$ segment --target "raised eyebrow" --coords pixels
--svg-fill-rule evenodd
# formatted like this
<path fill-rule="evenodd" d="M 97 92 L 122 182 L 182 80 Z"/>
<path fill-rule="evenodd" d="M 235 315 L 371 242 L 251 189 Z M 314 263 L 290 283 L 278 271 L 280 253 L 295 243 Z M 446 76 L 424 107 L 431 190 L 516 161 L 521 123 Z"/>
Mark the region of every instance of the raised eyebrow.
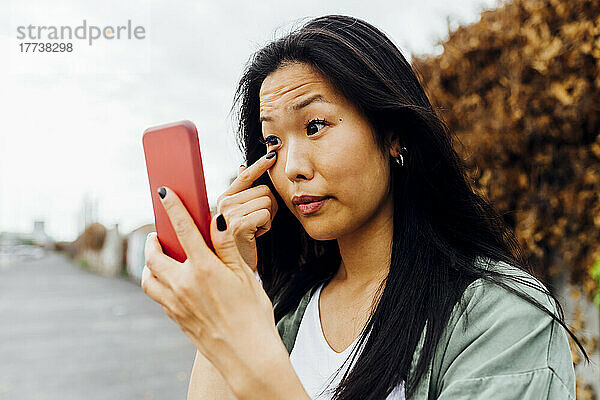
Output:
<path fill-rule="evenodd" d="M 305 107 L 314 102 L 321 102 L 330 103 L 329 101 L 325 99 L 322 95 L 318 94 L 315 95 L 310 97 L 296 104 L 291 108 L 294 110 L 298 110 Z"/>
<path fill-rule="evenodd" d="M 314 102 L 318 102 L 331 103 L 321 95 L 320 94 L 316 94 L 316 95 L 310 97 L 292 106 L 292 109 L 296 111 L 301 109 L 309 105 Z M 259 122 L 261 123 L 264 122 L 268 122 L 274 120 L 269 116 L 260 116 Z"/>

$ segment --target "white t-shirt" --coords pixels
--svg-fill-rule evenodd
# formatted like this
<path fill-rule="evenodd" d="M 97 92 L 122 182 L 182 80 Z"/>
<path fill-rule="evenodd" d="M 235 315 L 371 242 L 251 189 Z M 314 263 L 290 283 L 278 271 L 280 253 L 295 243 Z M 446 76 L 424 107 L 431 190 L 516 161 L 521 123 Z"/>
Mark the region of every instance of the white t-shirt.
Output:
<path fill-rule="evenodd" d="M 290 359 L 295 371 L 309 396 L 314 400 L 330 400 L 336 388 L 349 366 L 350 360 L 334 378 L 337 370 L 344 362 L 358 343 L 360 336 L 347 348 L 340 353 L 332 349 L 327 342 L 324 336 L 321 323 L 319 307 L 319 298 L 323 285 L 322 283 L 311 297 L 301 321 L 293 349 L 290 355 Z M 388 396 L 386 400 L 405 400 L 404 383 L 394 389 Z M 357 355 L 354 361 L 355 363 L 360 355 Z M 321 393 L 326 388 L 325 392 Z"/>

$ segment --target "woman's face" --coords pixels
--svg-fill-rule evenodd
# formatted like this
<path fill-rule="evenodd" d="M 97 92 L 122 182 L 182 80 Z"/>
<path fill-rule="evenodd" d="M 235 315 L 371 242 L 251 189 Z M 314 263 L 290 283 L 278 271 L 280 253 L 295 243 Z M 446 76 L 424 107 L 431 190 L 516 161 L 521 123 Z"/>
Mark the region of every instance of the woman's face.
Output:
<path fill-rule="evenodd" d="M 277 160 L 268 172 L 275 188 L 293 214 L 297 217 L 306 231 L 313 239 L 320 240 L 336 239 L 359 229 L 370 221 L 381 209 L 381 204 L 390 197 L 388 155 L 383 155 L 376 144 L 372 127 L 364 116 L 329 84 L 319 73 L 307 64 L 295 63 L 282 66 L 267 76 L 263 82 L 259 93 L 262 134 L 268 149 L 277 149 Z M 292 203 L 293 197 L 302 195 L 329 196 L 319 210 L 311 212 L 304 207 L 305 211 Z"/>

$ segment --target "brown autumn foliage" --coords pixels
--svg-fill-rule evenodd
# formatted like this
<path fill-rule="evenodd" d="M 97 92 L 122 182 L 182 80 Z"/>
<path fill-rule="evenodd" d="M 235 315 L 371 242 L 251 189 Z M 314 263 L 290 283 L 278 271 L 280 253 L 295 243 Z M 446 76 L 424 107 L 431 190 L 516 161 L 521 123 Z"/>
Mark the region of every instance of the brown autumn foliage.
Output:
<path fill-rule="evenodd" d="M 483 12 L 480 22 L 453 31 L 443 44 L 444 52 L 438 57 L 415 57 L 412 64 L 418 72 L 432 102 L 438 107 L 443 118 L 459 140 L 457 151 L 465 158 L 476 189 L 494 203 L 516 234 L 537 271 L 546 278 L 551 278 L 567 265 L 573 282 L 582 284 L 588 296 L 597 288 L 587 271 L 600 256 L 600 0 L 515 0 L 495 10 Z"/>
<path fill-rule="evenodd" d="M 76 248 L 78 252 L 85 250 L 93 250 L 98 251 L 102 249 L 106 235 L 107 229 L 101 224 L 96 222 L 88 225 L 82 234 L 78 237 L 74 243 Z"/>

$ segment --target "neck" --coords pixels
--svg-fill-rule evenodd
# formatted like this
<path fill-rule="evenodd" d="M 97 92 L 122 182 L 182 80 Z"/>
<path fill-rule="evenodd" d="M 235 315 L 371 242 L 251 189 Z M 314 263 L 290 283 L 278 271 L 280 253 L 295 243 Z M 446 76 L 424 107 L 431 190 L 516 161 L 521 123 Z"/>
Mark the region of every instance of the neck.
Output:
<path fill-rule="evenodd" d="M 358 289 L 373 285 L 378 285 L 388 275 L 391 256 L 393 233 L 393 202 L 391 193 L 378 209 L 375 215 L 369 219 L 368 223 L 360 227 L 353 232 L 337 239 L 342 261 L 340 267 L 331 282 L 350 289 Z"/>

